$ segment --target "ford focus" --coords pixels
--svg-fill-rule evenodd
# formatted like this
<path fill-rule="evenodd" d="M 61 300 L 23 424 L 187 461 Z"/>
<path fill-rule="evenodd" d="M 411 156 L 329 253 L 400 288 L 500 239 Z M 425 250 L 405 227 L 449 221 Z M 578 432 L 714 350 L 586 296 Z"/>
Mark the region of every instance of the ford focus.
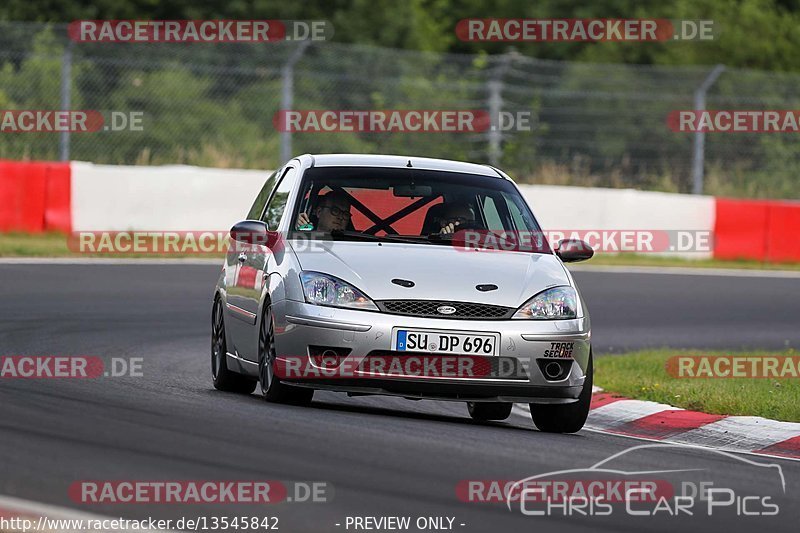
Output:
<path fill-rule="evenodd" d="M 593 252 L 583 241 L 567 240 L 549 243 L 517 186 L 504 172 L 490 166 L 426 158 L 368 155 L 304 155 L 290 161 L 267 179 L 244 219 L 231 229 L 231 243 L 213 297 L 211 367 L 216 389 L 250 394 L 258 387 L 266 401 L 308 404 L 318 389 L 357 395 L 380 395 L 465 402 L 469 415 L 476 420 L 503 420 L 510 415 L 513 403 L 528 403 L 535 427 L 548 432 L 576 432 L 583 426 L 589 410 L 592 388 L 592 358 L 589 314 L 574 281 L 564 263 L 589 259 Z"/>

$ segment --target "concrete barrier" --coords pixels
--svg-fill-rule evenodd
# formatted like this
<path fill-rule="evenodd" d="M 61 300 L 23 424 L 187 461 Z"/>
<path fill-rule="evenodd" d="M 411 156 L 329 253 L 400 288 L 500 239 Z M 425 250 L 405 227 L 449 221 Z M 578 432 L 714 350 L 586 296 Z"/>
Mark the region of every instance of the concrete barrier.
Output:
<path fill-rule="evenodd" d="M 172 166 L 128 166 L 98 165 L 82 162 L 72 162 L 72 227 L 76 231 L 177 230 L 226 230 L 245 216 L 253 200 L 269 175 L 268 171 L 206 168 L 177 165 Z"/>
<path fill-rule="evenodd" d="M 520 185 L 521 190 L 543 229 L 547 231 L 596 230 L 632 230 L 643 231 L 662 230 L 674 236 L 674 232 L 681 231 L 689 233 L 713 231 L 715 218 L 715 198 L 708 196 L 703 196 L 623 189 L 592 188 L 540 185 Z M 665 251 L 658 255 L 673 255 L 693 259 L 706 259 L 711 257 L 711 251 Z"/>
<path fill-rule="evenodd" d="M 243 217 L 271 171 L 206 168 L 179 165 L 165 166 L 131 166 L 99 165 L 83 162 L 59 163 L 0 161 L 0 231 L 40 232 L 45 231 L 224 231 Z M 713 251 L 660 252 L 690 258 L 753 259 L 767 261 L 800 261 L 800 202 L 782 201 L 738 200 L 627 189 L 586 188 L 542 185 L 520 185 L 522 193 L 546 231 L 616 230 L 708 232 L 713 234 Z"/>

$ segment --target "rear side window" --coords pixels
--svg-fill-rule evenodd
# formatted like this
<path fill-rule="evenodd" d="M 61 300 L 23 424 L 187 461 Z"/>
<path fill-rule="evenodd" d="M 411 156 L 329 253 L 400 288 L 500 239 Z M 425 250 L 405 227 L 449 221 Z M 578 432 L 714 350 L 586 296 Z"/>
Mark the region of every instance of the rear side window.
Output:
<path fill-rule="evenodd" d="M 276 171 L 268 178 L 255 200 L 252 206 L 247 214 L 246 219 L 251 220 L 258 220 L 263 212 L 267 201 L 269 198 L 275 186 L 277 180 L 278 172 Z"/>

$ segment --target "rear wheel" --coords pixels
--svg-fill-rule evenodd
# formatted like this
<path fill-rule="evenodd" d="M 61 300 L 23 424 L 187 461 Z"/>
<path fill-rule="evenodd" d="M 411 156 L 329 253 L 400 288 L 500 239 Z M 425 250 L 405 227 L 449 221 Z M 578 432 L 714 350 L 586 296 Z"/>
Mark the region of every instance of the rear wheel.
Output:
<path fill-rule="evenodd" d="M 227 367 L 226 355 L 227 350 L 223 310 L 220 298 L 215 298 L 212 314 L 211 359 L 212 380 L 215 388 L 222 391 L 249 394 L 255 390 L 256 382 L 240 374 L 230 371 Z"/>
<path fill-rule="evenodd" d="M 277 355 L 274 340 L 274 320 L 271 307 L 268 301 L 265 307 L 262 317 L 259 333 L 259 381 L 263 398 L 267 401 L 278 403 L 286 403 L 298 405 L 306 405 L 312 401 L 314 390 L 309 388 L 293 387 L 284 383 L 275 375 L 274 368 L 275 360 Z"/>
<path fill-rule="evenodd" d="M 577 401 L 569 404 L 529 404 L 533 422 L 540 431 L 558 433 L 575 433 L 582 428 L 588 416 L 591 402 L 593 379 L 593 358 L 590 350 L 589 359 L 583 389 Z"/>
<path fill-rule="evenodd" d="M 467 402 L 468 411 L 472 419 L 483 421 L 495 421 L 507 419 L 510 415 L 513 405 L 512 403 L 490 402 Z"/>

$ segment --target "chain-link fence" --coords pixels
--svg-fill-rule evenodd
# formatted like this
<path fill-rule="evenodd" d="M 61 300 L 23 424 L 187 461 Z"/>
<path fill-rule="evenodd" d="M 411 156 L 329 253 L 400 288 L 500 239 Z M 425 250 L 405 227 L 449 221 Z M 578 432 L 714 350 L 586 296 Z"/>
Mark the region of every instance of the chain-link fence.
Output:
<path fill-rule="evenodd" d="M 495 163 L 523 182 L 621 187 L 691 192 L 699 169 L 705 170 L 703 192 L 734 196 L 800 198 L 798 134 L 709 133 L 699 154 L 694 133 L 675 133 L 666 126 L 668 112 L 695 108 L 697 94 L 713 67 L 665 67 L 544 61 L 510 52 L 502 56 L 437 54 L 325 42 L 300 43 L 180 44 L 71 43 L 66 37 L 66 26 L 0 22 L 0 109 L 81 109 L 143 113 L 143 130 L 64 134 L 44 133 L 0 133 L 0 158 L 68 159 L 119 164 L 181 163 L 220 167 L 275 168 L 284 154 L 339 152 L 408 154 Z M 466 133 L 280 133 L 272 120 L 281 108 L 323 110 L 412 109 L 461 109 L 532 113 L 531 129 Z M 800 79 L 798 75 L 726 69 L 706 92 L 707 109 L 800 109 Z"/>

